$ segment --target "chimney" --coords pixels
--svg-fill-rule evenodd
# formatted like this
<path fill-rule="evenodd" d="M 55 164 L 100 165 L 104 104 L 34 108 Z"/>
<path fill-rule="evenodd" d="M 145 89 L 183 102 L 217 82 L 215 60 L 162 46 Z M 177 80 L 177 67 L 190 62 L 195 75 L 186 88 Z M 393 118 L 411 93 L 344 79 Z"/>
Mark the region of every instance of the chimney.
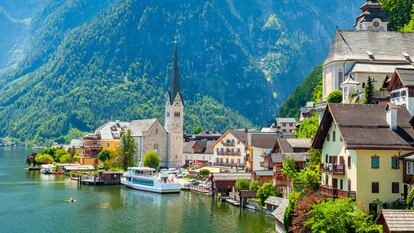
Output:
<path fill-rule="evenodd" d="M 397 116 L 398 106 L 394 104 L 388 104 L 386 108 L 386 119 L 387 123 L 389 126 L 391 130 L 396 130 L 398 126 L 397 120 Z"/>

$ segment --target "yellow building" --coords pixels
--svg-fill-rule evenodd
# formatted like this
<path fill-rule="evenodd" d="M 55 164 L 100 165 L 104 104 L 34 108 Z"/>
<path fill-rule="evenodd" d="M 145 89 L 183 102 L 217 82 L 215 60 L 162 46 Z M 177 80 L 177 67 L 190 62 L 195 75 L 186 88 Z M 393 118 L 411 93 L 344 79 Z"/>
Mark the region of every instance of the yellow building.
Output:
<path fill-rule="evenodd" d="M 130 122 L 113 121 L 109 121 L 100 127 L 95 131 L 95 135 L 99 137 L 99 142 L 102 148 L 102 150 L 106 150 L 115 151 L 119 148 L 121 135 L 123 131 L 124 133 L 130 126 Z"/>
<path fill-rule="evenodd" d="M 378 211 L 381 203 L 389 203 L 399 200 L 404 195 L 403 178 L 403 164 L 399 157 L 414 150 L 414 131 L 409 123 L 411 116 L 405 107 L 400 108 L 394 105 L 329 104 L 326 109 L 313 144 L 313 148 L 322 149 L 322 163 L 320 167 L 322 176 L 320 193 L 328 197 L 347 197 L 355 199 L 360 209 L 367 211 Z"/>

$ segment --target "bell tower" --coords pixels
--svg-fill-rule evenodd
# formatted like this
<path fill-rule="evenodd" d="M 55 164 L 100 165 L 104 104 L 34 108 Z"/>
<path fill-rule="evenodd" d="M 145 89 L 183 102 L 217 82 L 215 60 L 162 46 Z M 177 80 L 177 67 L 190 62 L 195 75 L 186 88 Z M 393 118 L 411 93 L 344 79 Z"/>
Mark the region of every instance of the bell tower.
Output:
<path fill-rule="evenodd" d="M 184 165 L 183 152 L 183 138 L 184 132 L 183 127 L 184 109 L 182 96 L 180 91 L 179 72 L 179 66 L 177 48 L 175 44 L 174 50 L 173 71 L 171 79 L 170 90 L 166 93 L 165 102 L 165 128 L 167 132 L 168 136 L 168 167 L 179 167 Z"/>
<path fill-rule="evenodd" d="M 361 9 L 362 12 L 358 17 L 354 26 L 356 30 L 373 31 L 387 31 L 388 24 L 390 20 L 389 19 L 386 14 L 381 8 L 382 8 L 382 3 L 377 0 L 366 0 L 366 3 L 362 5 L 360 9 Z"/>

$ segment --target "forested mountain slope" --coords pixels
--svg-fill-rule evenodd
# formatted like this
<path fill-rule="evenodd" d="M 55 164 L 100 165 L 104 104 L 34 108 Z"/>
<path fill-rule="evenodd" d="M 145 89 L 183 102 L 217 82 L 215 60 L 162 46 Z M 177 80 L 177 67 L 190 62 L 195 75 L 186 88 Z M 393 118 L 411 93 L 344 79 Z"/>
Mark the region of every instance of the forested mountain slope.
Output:
<path fill-rule="evenodd" d="M 163 102 L 171 71 L 173 42 L 177 41 L 180 58 L 180 70 L 183 93 L 186 103 L 186 118 L 187 132 L 196 124 L 206 128 L 222 130 L 227 128 L 251 126 L 263 123 L 275 114 L 279 105 L 303 78 L 307 72 L 325 56 L 336 25 L 350 25 L 359 4 L 342 1 L 266 0 L 222 1 L 217 0 L 199 1 L 181 0 L 153 1 L 125 0 L 121 1 L 59 0 L 44 1 L 33 18 L 30 28 L 31 39 L 23 57 L 14 67 L 0 74 L 0 136 L 9 136 L 43 142 L 48 139 L 59 139 L 71 130 L 90 131 L 108 119 L 126 120 L 149 117 L 163 118 Z"/>

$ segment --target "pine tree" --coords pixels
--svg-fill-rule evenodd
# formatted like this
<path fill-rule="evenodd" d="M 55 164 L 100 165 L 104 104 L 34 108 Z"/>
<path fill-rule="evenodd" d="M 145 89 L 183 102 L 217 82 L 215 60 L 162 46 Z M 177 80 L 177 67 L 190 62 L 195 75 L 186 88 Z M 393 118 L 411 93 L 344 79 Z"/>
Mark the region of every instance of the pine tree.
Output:
<path fill-rule="evenodd" d="M 120 143 L 119 154 L 122 168 L 126 171 L 128 167 L 134 166 L 136 162 L 135 159 L 135 155 L 137 150 L 137 146 L 133 137 L 132 138 L 132 133 L 130 129 L 127 130 L 127 131 L 122 134 Z"/>
<path fill-rule="evenodd" d="M 368 79 L 367 83 L 365 87 L 365 104 L 374 104 L 374 100 L 373 93 L 374 89 L 373 85 L 373 81 L 369 76 Z"/>

